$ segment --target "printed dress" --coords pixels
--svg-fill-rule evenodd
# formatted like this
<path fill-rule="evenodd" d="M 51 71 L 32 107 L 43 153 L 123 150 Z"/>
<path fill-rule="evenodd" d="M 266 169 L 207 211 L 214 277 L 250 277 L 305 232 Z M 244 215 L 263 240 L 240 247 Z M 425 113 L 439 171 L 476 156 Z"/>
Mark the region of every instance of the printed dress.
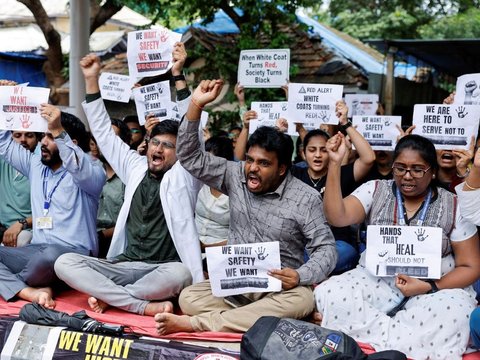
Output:
<path fill-rule="evenodd" d="M 415 359 L 460 359 L 466 348 L 469 336 L 469 316 L 476 305 L 475 293 L 471 287 L 463 289 L 445 289 L 432 294 L 427 294 L 411 297 L 403 309 L 391 318 L 386 314 L 398 305 L 404 297 L 396 287 L 394 277 L 374 277 L 365 267 L 365 252 L 356 268 L 339 276 L 335 276 L 320 284 L 315 290 L 316 309 L 323 314 L 322 327 L 343 331 L 358 341 L 369 343 L 378 351 L 392 349 L 401 351 Z M 454 195 L 442 189 L 437 189 L 438 194 L 433 197 L 426 214 L 424 226 L 442 227 L 442 276 L 452 270 L 455 266 L 450 242 L 466 240 L 475 234 L 476 228 L 471 224 L 464 221 L 459 214 Z M 396 200 L 393 181 L 370 181 L 356 190 L 352 195 L 358 198 L 365 210 L 367 224 L 384 225 L 395 225 L 394 213 Z M 420 210 L 410 221 L 410 226 L 415 226 Z"/>

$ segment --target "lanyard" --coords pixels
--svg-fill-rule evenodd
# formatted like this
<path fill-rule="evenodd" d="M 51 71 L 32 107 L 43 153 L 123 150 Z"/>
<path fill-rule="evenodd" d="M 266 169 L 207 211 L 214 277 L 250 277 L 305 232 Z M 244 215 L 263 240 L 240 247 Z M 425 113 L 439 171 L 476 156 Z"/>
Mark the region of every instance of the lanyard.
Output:
<path fill-rule="evenodd" d="M 49 168 L 45 167 L 43 171 L 42 170 L 43 186 L 44 206 L 43 213 L 45 217 L 48 213 L 53 193 L 55 192 L 59 185 L 66 175 L 67 171 L 65 169 L 58 180 L 48 194 L 48 176 Z"/>
<path fill-rule="evenodd" d="M 406 224 L 403 203 L 400 191 L 398 187 L 396 187 L 397 212 L 398 223 L 403 226 L 407 225 Z M 427 195 L 424 201 L 420 215 L 420 217 L 417 223 L 418 226 L 422 226 L 425 219 L 429 204 L 430 204 L 432 196 L 432 191 L 430 187 Z"/>

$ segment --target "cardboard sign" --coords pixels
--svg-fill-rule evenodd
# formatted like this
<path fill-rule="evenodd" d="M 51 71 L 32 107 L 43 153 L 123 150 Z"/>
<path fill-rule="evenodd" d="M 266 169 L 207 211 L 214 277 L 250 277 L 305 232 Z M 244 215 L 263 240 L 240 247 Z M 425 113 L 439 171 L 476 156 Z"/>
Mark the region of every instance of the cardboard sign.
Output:
<path fill-rule="evenodd" d="M 5 130 L 16 131 L 45 132 L 48 127 L 48 123 L 40 114 L 40 104 L 44 103 L 48 103 L 50 89 L 34 87 L 14 86 L 0 86 L 0 102 L 1 106 L 0 113 L 0 129 Z"/>
<path fill-rule="evenodd" d="M 105 72 L 100 75 L 99 82 L 101 93 L 102 98 L 106 100 L 128 103 L 130 99 L 132 92 L 132 88 L 135 82 L 131 80 L 129 76 L 110 73 Z"/>
<path fill-rule="evenodd" d="M 397 140 L 400 133 L 396 125 L 401 126 L 401 116 L 353 116 L 352 123 L 368 142 L 374 150 L 381 150 L 390 151 L 394 150 Z"/>
<path fill-rule="evenodd" d="M 264 242 L 262 243 L 253 243 L 238 245 L 230 245 L 211 247 L 206 247 L 206 253 L 212 292 L 214 296 L 221 297 L 246 293 L 281 291 L 281 281 L 268 275 L 267 272 L 273 269 L 280 269 L 280 255 L 278 242 Z"/>
<path fill-rule="evenodd" d="M 345 102 L 349 110 L 349 117 L 364 115 L 376 115 L 376 110 L 377 112 L 379 98 L 378 94 L 345 94 Z"/>
<path fill-rule="evenodd" d="M 461 76 L 457 78 L 456 89 L 454 100 L 454 104 L 469 105 L 480 105 L 480 73 L 473 74 L 468 74 Z"/>
<path fill-rule="evenodd" d="M 290 49 L 260 49 L 256 50 L 245 50 L 241 51 L 239 61 L 237 78 L 239 83 L 245 88 L 277 88 L 287 84 L 289 79 L 290 53 Z"/>
<path fill-rule="evenodd" d="M 172 55 L 174 44 L 181 40 L 182 35 L 178 33 L 173 32 L 166 28 L 160 28 L 128 32 L 128 46 L 127 53 L 129 72 L 130 77 L 134 79 L 141 77 L 149 77 L 163 74 L 171 68 L 172 64 Z"/>
<path fill-rule="evenodd" d="M 288 108 L 288 118 L 289 122 L 300 123 L 316 123 L 316 129 L 321 124 L 338 124 L 338 119 L 335 113 L 335 106 L 336 102 L 342 99 L 343 85 L 315 84 L 289 83 Z"/>
<path fill-rule="evenodd" d="M 472 135 L 475 136 L 478 131 L 480 116 L 480 106 L 472 105 L 454 105 L 428 104 L 418 104 L 414 105 L 413 124 L 416 126 L 412 133 L 426 137 L 434 143 L 436 149 L 442 149 L 446 150 L 457 149 L 468 149 L 470 145 Z"/>
<path fill-rule="evenodd" d="M 140 125 L 144 125 L 146 121 L 146 116 L 151 113 L 160 120 L 163 120 L 172 118 L 172 109 L 170 88 L 169 81 L 165 81 L 156 83 L 132 89 L 133 91 L 138 117 Z"/>
<path fill-rule="evenodd" d="M 412 277 L 420 278 L 439 279 L 441 275 L 442 239 L 442 228 L 418 226 L 400 226 L 368 225 L 367 230 L 366 266 L 370 273 L 376 276 L 394 276 L 397 274 L 405 274 Z"/>

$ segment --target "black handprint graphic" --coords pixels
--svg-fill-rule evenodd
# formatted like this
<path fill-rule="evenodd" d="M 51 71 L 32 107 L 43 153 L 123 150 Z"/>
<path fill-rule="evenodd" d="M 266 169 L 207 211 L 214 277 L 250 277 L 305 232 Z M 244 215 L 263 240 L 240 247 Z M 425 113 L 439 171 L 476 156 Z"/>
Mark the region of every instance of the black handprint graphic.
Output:
<path fill-rule="evenodd" d="M 268 255 L 270 254 L 267 254 L 265 255 L 266 248 L 260 246 L 255 252 L 256 253 L 259 260 L 265 260 Z"/>

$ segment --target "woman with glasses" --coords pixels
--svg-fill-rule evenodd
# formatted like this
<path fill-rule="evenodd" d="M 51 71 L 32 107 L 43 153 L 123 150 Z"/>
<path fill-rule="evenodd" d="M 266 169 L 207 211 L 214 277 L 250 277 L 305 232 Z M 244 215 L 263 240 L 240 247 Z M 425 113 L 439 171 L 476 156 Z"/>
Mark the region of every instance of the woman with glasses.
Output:
<path fill-rule="evenodd" d="M 393 159 L 393 180 L 378 180 L 365 183 L 343 200 L 340 188 L 340 164 L 346 150 L 344 138 L 340 133 L 326 144 L 330 159 L 324 202 L 326 219 L 335 226 L 345 226 L 366 221 L 367 225 L 392 225 L 401 229 L 410 226 L 420 226 L 440 228 L 438 236 L 422 237 L 415 240 L 442 244 L 441 279 L 420 279 L 398 273 L 388 277 L 376 276 L 366 269 L 365 252 L 356 268 L 344 274 L 330 278 L 315 289 L 317 311 L 314 318 L 325 327 L 345 332 L 357 340 L 369 343 L 377 350 L 394 349 L 399 350 L 416 359 L 460 359 L 468 343 L 468 326 L 470 313 L 476 306 L 475 293 L 470 285 L 480 276 L 480 254 L 476 228 L 460 216 L 455 195 L 435 185 L 435 175 L 438 165 L 434 146 L 429 140 L 417 135 L 404 136 L 397 144 Z M 370 242 L 367 238 L 367 251 Z"/>

